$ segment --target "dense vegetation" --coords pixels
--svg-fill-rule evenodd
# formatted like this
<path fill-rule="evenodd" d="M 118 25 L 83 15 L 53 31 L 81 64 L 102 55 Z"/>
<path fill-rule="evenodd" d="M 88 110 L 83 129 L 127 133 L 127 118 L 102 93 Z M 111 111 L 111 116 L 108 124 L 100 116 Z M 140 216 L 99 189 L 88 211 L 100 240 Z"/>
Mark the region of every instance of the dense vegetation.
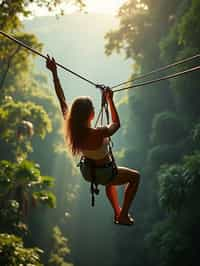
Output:
<path fill-rule="evenodd" d="M 53 158 L 60 158 L 61 164 L 71 175 L 71 164 L 65 153 L 59 149 L 59 145 L 63 145 L 61 135 L 59 131 L 61 124 L 57 107 L 47 85 L 46 79 L 42 74 L 36 73 L 33 67 L 33 56 L 26 51 L 9 40 L 0 36 L 0 44 L 0 154 L 0 264 L 5 266 L 18 265 L 60 265 L 72 265 L 66 262 L 66 258 L 70 252 L 67 242 L 67 239 L 63 237 L 56 218 L 52 219 L 48 224 L 45 234 L 48 234 L 48 241 L 43 244 L 43 239 L 38 239 L 38 235 L 33 233 L 39 232 L 39 225 L 45 223 L 47 207 L 54 208 L 63 203 L 65 197 L 56 198 L 58 186 L 55 187 L 55 179 L 50 176 L 53 172 Z M 42 45 L 34 35 L 23 32 L 22 22 L 19 15 L 27 16 L 31 13 L 27 11 L 27 6 L 30 2 L 34 2 L 40 6 L 47 6 L 50 11 L 61 1 L 0 1 L 0 29 L 9 33 L 14 33 L 17 38 L 23 41 L 27 44 L 41 51 Z M 66 180 L 63 180 L 61 188 L 66 189 Z M 62 179 L 58 168 L 55 176 Z M 80 5 L 82 1 L 77 1 Z M 65 212 L 61 208 L 60 212 Z M 39 223 L 37 217 L 40 216 Z M 37 247 L 42 245 L 42 249 Z"/>
<path fill-rule="evenodd" d="M 115 138 L 114 150 L 119 164 L 139 169 L 142 175 L 142 181 L 132 211 L 136 218 L 136 225 L 128 228 L 113 226 L 111 209 L 101 190 L 95 209 L 90 208 L 89 188 L 87 183 L 80 183 L 76 177 L 71 160 L 65 151 L 62 135 L 60 115 L 55 99 L 49 89 L 46 77 L 34 69 L 34 56 L 4 38 L 0 37 L 0 219 L 0 265 L 16 266 L 21 265 L 72 265 L 66 261 L 72 260 L 74 265 L 137 266 L 193 266 L 198 258 L 198 247 L 200 215 L 198 210 L 200 182 L 200 145 L 199 72 L 188 74 L 183 77 L 124 92 L 116 97 L 123 126 Z M 129 78 L 134 78 L 136 74 L 145 73 L 162 65 L 199 53 L 200 33 L 200 2 L 196 0 L 173 1 L 157 0 L 128 0 L 119 11 L 118 18 L 120 22 L 119 27 L 107 33 L 105 37 L 106 42 L 105 49 L 107 56 L 114 52 L 126 54 L 126 58 L 133 61 L 133 75 Z M 41 51 L 42 44 L 35 35 L 23 31 L 20 15 L 28 16 L 25 5 L 29 2 L 34 2 L 40 5 L 47 5 L 51 11 L 60 1 L 10 1 L 0 1 L 0 29 L 13 34 L 19 39 Z M 199 64 L 199 58 L 190 63 L 161 74 L 170 74 Z M 46 42 L 52 41 L 51 28 L 48 21 L 49 38 Z M 80 63 L 79 58 L 77 64 L 83 64 L 87 68 L 86 60 Z M 94 45 L 94 61 L 98 60 Z M 117 69 L 112 69 L 111 74 L 116 73 Z M 71 36 L 72 32 L 65 31 Z M 82 1 L 75 1 L 83 5 Z"/>
<path fill-rule="evenodd" d="M 123 250 L 126 254 L 123 265 L 156 265 L 171 266 L 180 265 L 184 266 L 195 265 L 199 248 L 198 240 L 200 236 L 199 229 L 200 215 L 198 209 L 200 184 L 199 179 L 200 156 L 199 139 L 199 127 L 200 115 L 199 104 L 200 94 L 199 90 L 200 74 L 196 72 L 183 77 L 145 87 L 141 87 L 128 92 L 128 103 L 130 114 L 124 139 L 128 139 L 129 148 L 125 149 L 122 162 L 139 168 L 142 173 L 142 184 L 136 201 L 135 210 L 137 221 L 135 228 L 119 243 L 119 250 Z M 109 56 L 114 51 L 118 52 L 125 51 L 126 57 L 134 60 L 134 74 L 148 72 L 158 67 L 199 53 L 200 33 L 200 23 L 199 19 L 200 9 L 200 4 L 198 0 L 187 1 L 141 0 L 130 0 L 121 7 L 118 15 L 120 22 L 119 28 L 106 34 L 106 52 Z M 196 61 L 163 73 L 164 75 L 195 66 L 199 64 L 199 57 Z M 119 256 L 119 262 L 114 265 L 122 265 Z M 135 241 L 131 241 L 133 237 Z"/>

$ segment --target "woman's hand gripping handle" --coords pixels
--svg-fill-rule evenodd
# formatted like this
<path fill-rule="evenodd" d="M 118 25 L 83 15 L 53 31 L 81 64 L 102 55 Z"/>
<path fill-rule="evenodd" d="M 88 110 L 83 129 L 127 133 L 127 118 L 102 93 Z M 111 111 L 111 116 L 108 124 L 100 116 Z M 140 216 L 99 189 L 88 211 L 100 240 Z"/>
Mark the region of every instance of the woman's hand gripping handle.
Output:
<path fill-rule="evenodd" d="M 114 134 L 120 127 L 120 121 L 118 113 L 116 109 L 115 102 L 114 104 L 113 97 L 113 92 L 108 86 L 105 90 L 104 88 L 104 96 L 109 106 L 111 114 L 112 122 L 108 127 L 108 131 L 109 129 L 110 136 Z"/>

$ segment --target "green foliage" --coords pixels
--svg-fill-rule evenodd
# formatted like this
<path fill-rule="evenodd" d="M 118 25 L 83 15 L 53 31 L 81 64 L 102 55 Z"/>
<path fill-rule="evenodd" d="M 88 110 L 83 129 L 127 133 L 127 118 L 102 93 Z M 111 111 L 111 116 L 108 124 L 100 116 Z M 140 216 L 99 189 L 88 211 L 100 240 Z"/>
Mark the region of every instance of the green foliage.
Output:
<path fill-rule="evenodd" d="M 10 142 L 12 142 L 16 135 L 15 135 L 17 127 L 18 124 L 23 120 L 27 120 L 32 122 L 32 123 L 38 125 L 34 127 L 35 133 L 41 137 L 42 138 L 44 138 L 46 134 L 52 130 L 51 123 L 51 122 L 47 114 L 42 107 L 42 106 L 37 105 L 32 102 L 19 102 L 9 101 L 2 105 L 0 112 L 1 114 L 2 112 L 1 127 L 1 134 L 3 138 Z M 10 123 L 10 128 L 6 126 Z"/>
<path fill-rule="evenodd" d="M 156 114 L 152 122 L 152 132 L 151 139 L 153 144 L 156 145 L 161 144 L 159 145 L 166 144 L 174 144 L 182 138 L 183 138 L 185 134 L 183 122 L 180 119 L 175 113 L 171 112 L 163 112 Z"/>
<path fill-rule="evenodd" d="M 144 218 L 139 221 L 141 231 L 135 230 L 134 235 L 135 243 L 145 238 L 145 249 L 142 244 L 138 249 L 137 253 L 127 265 L 145 265 L 174 266 L 178 265 L 187 266 L 194 266 L 199 259 L 199 228 L 200 216 L 198 211 L 200 182 L 199 175 L 199 119 L 200 115 L 199 108 L 199 71 L 181 77 L 147 87 L 139 87 L 129 93 L 130 116 L 126 126 L 128 131 L 124 138 L 128 139 L 129 151 L 125 155 L 124 163 L 128 162 L 128 166 L 133 167 L 132 162 L 136 158 L 138 153 L 142 163 L 140 167 L 143 174 L 144 185 L 140 187 L 140 191 L 137 195 L 138 204 L 135 208 L 138 216 L 142 215 L 140 209 L 143 203 L 145 207 L 143 211 L 148 219 L 147 225 L 148 229 L 144 226 Z M 132 74 L 133 79 L 136 74 L 148 72 L 163 65 L 168 64 L 199 53 L 199 28 L 200 3 L 198 0 L 186 1 L 177 0 L 173 1 L 157 0 L 153 1 L 145 0 L 140 1 L 130 0 L 123 5 L 118 13 L 119 23 L 118 29 L 111 30 L 105 37 L 106 41 L 105 51 L 109 55 L 113 52 L 125 52 L 127 58 L 132 58 L 136 73 Z M 155 78 L 191 68 L 198 65 L 199 58 L 192 62 L 154 75 Z M 123 249 L 122 241 L 131 242 L 132 234 L 129 238 L 120 239 L 119 249 Z M 141 261 L 137 262 L 138 254 L 144 254 Z M 158 176 L 157 181 L 153 176 Z M 132 147 L 137 147 L 137 151 Z"/>
<path fill-rule="evenodd" d="M 166 266 L 170 265 L 175 266 L 181 262 L 181 265 L 193 265 L 193 262 L 191 260 L 191 254 L 188 248 L 191 244 L 190 239 L 182 232 L 176 228 L 177 224 L 175 219 L 167 219 L 162 222 L 156 224 L 153 228 L 152 232 L 147 235 L 146 239 L 146 244 L 150 252 L 149 257 L 151 263 L 162 266 Z"/>
<path fill-rule="evenodd" d="M 160 55 L 163 61 L 169 63 L 173 62 L 173 60 L 176 56 L 178 52 L 179 52 L 181 48 L 181 44 L 178 41 L 178 33 L 177 24 L 175 24 L 166 36 L 167 37 L 162 38 L 159 45 L 160 47 Z"/>
<path fill-rule="evenodd" d="M 58 119 L 60 124 L 60 117 L 58 111 L 57 100 L 54 96 L 50 91 L 47 85 L 47 82 L 46 77 L 44 74 L 36 73 L 30 73 L 29 83 L 29 87 L 18 88 L 18 90 L 14 93 L 9 94 L 16 99 L 22 101 L 27 102 L 31 101 L 38 105 L 42 106 L 44 109 L 48 114 L 51 119 L 53 127 L 54 127 L 54 125 L 59 128 L 60 125 L 58 125 Z"/>
<path fill-rule="evenodd" d="M 198 146 L 199 148 L 200 142 L 200 123 L 197 123 L 194 127 L 192 131 L 192 137 L 194 141 Z"/>
<path fill-rule="evenodd" d="M 180 159 L 181 154 L 177 146 L 165 144 L 161 145 L 158 145 L 149 150 L 147 158 L 147 161 L 151 168 L 155 170 L 155 171 L 159 169 L 162 164 L 171 163 L 172 163 L 177 160 Z"/>
<path fill-rule="evenodd" d="M 105 37 L 107 43 L 105 49 L 107 55 L 110 55 L 113 51 L 120 52 L 123 48 L 126 53 L 126 57 L 129 58 L 134 56 L 138 59 L 144 56 L 144 46 L 139 45 L 144 41 L 144 37 L 148 38 L 149 34 L 148 32 L 149 28 L 148 25 L 145 25 L 145 19 L 149 13 L 148 9 L 145 8 L 146 4 L 139 7 L 137 1 L 133 0 L 124 4 L 121 8 L 118 15 L 121 19 L 120 28 L 117 30 L 113 30 L 108 33 Z M 143 32 L 143 34 L 139 33 Z"/>
<path fill-rule="evenodd" d="M 155 224 L 151 233 L 148 234 L 146 238 L 146 243 L 149 250 L 149 258 L 157 265 L 161 265 L 165 266 L 172 265 L 179 265 L 180 263 L 185 266 L 190 265 L 195 265 L 198 254 L 199 228 L 200 216 L 197 210 L 200 198 L 199 194 L 200 184 L 200 173 L 199 169 L 200 163 L 200 152 L 185 157 L 181 163 L 177 164 L 163 166 L 158 174 L 159 182 L 159 200 L 164 209 L 167 210 L 167 213 L 162 221 Z"/>
<path fill-rule="evenodd" d="M 52 242 L 53 247 L 50 255 L 49 264 L 47 265 L 58 266 L 72 266 L 74 265 L 65 261 L 66 256 L 70 254 L 70 250 L 68 246 L 68 241 L 62 234 L 59 227 L 57 226 L 56 225 L 53 229 L 53 240 L 52 238 L 53 244 Z"/>
<path fill-rule="evenodd" d="M 168 2 L 170 1 L 150 1 L 144 0 L 139 2 L 136 0 L 130 0 L 123 5 L 120 9 L 118 16 L 120 20 L 120 24 L 119 29 L 111 31 L 105 36 L 107 43 L 105 49 L 107 54 L 110 55 L 114 51 L 120 52 L 123 49 L 126 53 L 127 58 L 132 58 L 137 61 L 137 63 L 145 62 L 148 60 L 148 65 L 154 66 L 158 61 L 158 51 L 159 47 L 158 47 L 161 36 L 165 36 L 166 31 L 168 30 L 171 24 L 169 17 L 173 15 L 176 10 L 179 1 Z M 149 61 L 151 56 L 153 56 L 154 60 Z M 141 66 L 145 68 L 144 64 Z M 165 12 L 161 12 L 162 9 Z"/>
<path fill-rule="evenodd" d="M 15 200 L 7 200 L 6 204 L 2 204 L 3 202 L 1 203 L 0 214 L 1 219 L 0 224 L 1 225 L 0 232 L 14 233 L 18 235 L 23 235 L 27 233 L 27 228 L 26 224 L 22 223 L 19 208 L 20 207 L 18 202 Z"/>
<path fill-rule="evenodd" d="M 38 192 L 34 192 L 33 194 L 33 197 L 36 201 L 41 203 L 43 204 L 47 204 L 49 207 L 54 208 L 56 207 L 56 198 L 54 194 L 48 191 L 42 191 Z"/>
<path fill-rule="evenodd" d="M 1 46 L 1 53 L 0 57 L 1 63 L 6 63 L 6 59 L 8 60 L 10 57 L 13 61 L 13 68 L 16 70 L 12 72 L 16 72 L 19 68 L 20 64 L 24 64 L 22 65 L 30 68 L 30 66 L 28 63 L 28 57 L 27 50 L 21 47 L 18 47 L 18 44 L 8 39 L 1 35 L 0 34 Z M 38 40 L 35 35 L 28 33 L 17 32 L 14 37 L 28 46 L 32 47 L 32 48 L 37 50 L 40 52 L 42 49 L 42 45 Z M 31 54 L 29 55 L 36 56 L 35 54 Z M 19 50 L 16 50 L 16 48 L 19 48 Z M 16 52 L 17 51 L 17 53 L 13 53 Z"/>
<path fill-rule="evenodd" d="M 38 248 L 26 248 L 24 247 L 22 239 L 14 235 L 4 234 L 0 234 L 0 264 L 6 266 L 30 265 L 38 266 L 42 266 L 41 262 L 40 261 L 40 257 L 39 257 L 42 252 L 42 250 Z"/>
<path fill-rule="evenodd" d="M 184 204 L 185 196 L 185 181 L 183 177 L 182 176 L 182 167 L 178 165 L 168 165 L 161 167 L 161 169 L 158 176 L 159 176 L 160 196 L 159 198 L 161 205 L 169 211 L 179 211 L 183 205 Z"/>
<path fill-rule="evenodd" d="M 199 179 L 200 173 L 200 153 L 194 153 L 196 154 L 186 156 L 183 161 L 183 164 L 175 165 L 167 165 L 162 167 L 158 174 L 159 178 L 160 190 L 160 201 L 163 207 L 167 208 L 169 211 L 173 211 L 178 212 L 181 208 L 185 207 L 187 202 L 199 196 L 197 195 L 200 185 Z"/>
<path fill-rule="evenodd" d="M 37 105 L 32 102 L 17 102 L 10 100 L 3 104 L 0 108 L 0 140 L 4 146 L 2 145 L 4 152 L 3 156 L 6 158 L 12 154 L 14 158 L 22 159 L 20 158 L 26 158 L 27 154 L 32 151 L 31 140 L 29 136 L 25 136 L 19 139 L 17 135 L 19 127 L 24 120 L 29 121 L 34 125 L 34 130 L 35 134 L 40 136 L 43 140 L 47 133 L 51 132 L 52 128 L 52 125 L 47 113 L 42 106 Z"/>
<path fill-rule="evenodd" d="M 31 182 L 37 182 L 40 177 L 40 172 L 37 166 L 38 165 L 35 165 L 31 162 L 27 161 L 23 161 L 19 164 L 14 166 L 14 171 L 13 175 L 14 179 L 18 180 L 19 185 L 20 184 L 24 184 L 27 183 L 29 187 L 30 185 L 31 187 Z"/>
<path fill-rule="evenodd" d="M 174 95 L 174 99 L 175 101 L 178 114 L 182 116 L 184 119 L 188 127 L 191 127 L 194 122 L 199 118 L 200 114 L 199 107 L 198 109 L 199 101 L 199 93 L 200 93 L 198 89 L 199 87 L 198 83 L 200 79 L 199 80 L 199 75 L 198 71 L 189 74 L 182 78 L 171 81 L 171 87 L 173 91 Z M 192 67 L 198 63 L 192 62 L 194 63 L 190 66 Z"/>
<path fill-rule="evenodd" d="M 192 2 L 190 7 L 188 11 L 184 15 L 181 19 L 178 29 L 179 31 L 179 43 L 183 44 L 184 47 L 191 47 L 197 52 L 199 51 L 200 33 L 200 23 L 199 19 L 200 7 L 200 2 L 197 0 L 193 0 L 190 2 Z"/>
<path fill-rule="evenodd" d="M 27 10 L 29 9 L 27 8 L 30 3 L 34 3 L 40 7 L 47 7 L 49 11 L 54 11 L 59 4 L 66 2 L 72 2 L 79 6 L 81 8 L 85 7 L 84 1 L 80 0 L 70 1 L 72 0 L 51 0 L 53 1 L 45 0 L 11 0 L 13 1 L 7 0 L 2 0 L 0 3 L 0 15 L 1 13 L 0 20 L 0 29 L 2 29 L 6 31 L 12 29 L 19 29 L 21 26 L 21 22 L 19 16 L 21 15 L 25 17 L 27 17 L 31 14 L 31 10 Z M 63 14 L 63 10 L 61 9 L 59 13 Z"/>
<path fill-rule="evenodd" d="M 56 196 L 48 189 L 54 185 L 54 179 L 50 177 L 56 154 L 54 146 L 56 146 L 60 136 L 59 130 L 61 125 L 55 102 L 48 89 L 47 82 L 41 74 L 35 74 L 33 67 L 33 58 L 36 54 L 32 54 L 15 43 L 0 35 L 0 143 L 0 224 L 1 232 L 14 234 L 23 236 L 26 242 L 41 244 L 44 238 L 38 238 L 38 234 L 33 234 L 34 230 L 43 224 L 44 214 L 38 220 L 37 210 L 29 212 L 31 208 L 36 206 L 37 203 L 45 204 L 53 208 L 56 206 Z M 28 5 L 32 3 L 36 4 L 40 7 L 45 6 L 51 11 L 55 11 L 60 3 L 65 1 L 56 0 L 52 1 L 42 0 L 23 0 L 17 1 L 4 0 L 0 2 L 0 29 L 10 34 L 31 47 L 41 52 L 43 47 L 34 34 L 19 32 L 22 28 L 22 23 L 21 16 L 28 16 L 32 13 L 27 11 Z M 0 265 L 16 266 L 21 265 L 41 265 L 39 257 L 39 248 L 28 249 L 24 248 L 22 240 L 13 235 L 2 234 L 0 238 Z M 31 139 L 30 135 L 23 132 L 22 137 L 18 138 L 18 130 L 23 121 L 27 121 L 33 123 L 35 136 Z M 33 156 L 35 161 L 40 162 L 42 171 L 35 162 L 26 160 L 25 159 Z M 79 0 L 72 1 L 83 8 L 83 2 Z M 49 240 L 48 230 L 44 229 L 44 236 Z M 31 227 L 35 218 L 36 224 L 31 229 Z M 67 159 L 67 169 L 71 167 Z M 54 222 L 52 218 L 52 223 L 48 223 L 50 228 Z M 40 172 L 45 172 L 45 176 L 42 176 Z M 30 216 L 35 212 L 35 217 Z M 60 219 L 56 217 L 56 222 Z M 58 13 L 62 13 L 61 9 Z M 54 133 L 51 129 L 55 129 Z M 54 211 L 53 216 L 56 216 Z"/>
<path fill-rule="evenodd" d="M 36 201 L 44 203 L 51 207 L 55 207 L 55 197 L 52 192 L 44 190 L 48 188 L 53 185 L 53 177 L 41 176 L 40 170 L 37 164 L 26 160 L 19 163 L 12 163 L 8 161 L 0 161 L 0 189 L 1 187 L 0 193 L 1 203 L 2 207 L 7 208 L 8 200 L 16 200 L 19 204 L 19 211 L 24 215 L 26 215 L 32 199 L 36 200 Z M 41 190 L 36 192 L 35 190 Z"/>
<path fill-rule="evenodd" d="M 0 35 L 0 43 L 1 41 L 0 52 L 0 96 L 3 98 L 4 95 L 11 95 L 15 92 L 20 90 L 27 86 L 28 82 L 28 76 L 27 74 L 33 67 L 31 59 L 37 55 L 32 53 L 28 53 L 26 49 L 24 49 L 20 46 L 4 37 L 4 36 Z M 29 46 L 39 51 L 42 49 L 42 45 L 37 39 L 34 35 L 30 34 L 22 33 L 16 33 L 15 37 Z"/>
<path fill-rule="evenodd" d="M 82 9 L 82 8 L 86 6 L 85 5 L 83 0 L 77 0 L 73 1 L 69 0 L 51 0 L 53 1 L 45 0 L 33 0 L 29 2 L 35 2 L 40 7 L 44 6 L 48 8 L 49 12 L 50 11 L 56 10 L 55 9 L 59 4 L 63 4 L 63 3 L 67 4 L 67 3 L 69 4 L 70 2 L 77 5 L 78 7 Z M 61 8 L 60 12 L 62 16 L 64 13 L 64 12 Z"/>

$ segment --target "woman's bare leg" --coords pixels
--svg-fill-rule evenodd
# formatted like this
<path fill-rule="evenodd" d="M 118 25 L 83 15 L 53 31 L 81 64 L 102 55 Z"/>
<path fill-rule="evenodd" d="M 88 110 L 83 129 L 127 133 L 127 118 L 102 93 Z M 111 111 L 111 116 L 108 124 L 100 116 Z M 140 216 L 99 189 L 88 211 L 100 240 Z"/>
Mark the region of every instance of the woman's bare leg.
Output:
<path fill-rule="evenodd" d="M 116 186 L 112 185 L 107 185 L 106 188 L 106 194 L 113 208 L 116 219 L 117 218 L 119 217 L 121 210 L 118 200 L 118 196 Z"/>
<path fill-rule="evenodd" d="M 125 217 L 129 216 L 128 215 L 128 212 L 131 204 L 136 194 L 139 182 L 137 181 L 133 182 L 129 182 L 126 186 L 124 193 L 124 199 L 122 209 L 120 215 L 120 216 Z"/>
<path fill-rule="evenodd" d="M 129 224 L 131 220 L 129 216 L 128 215 L 128 211 L 135 196 L 138 188 L 140 177 L 140 175 L 138 171 L 124 167 L 118 167 L 118 174 L 115 178 L 109 185 L 118 185 L 127 184 L 127 185 L 124 192 L 124 196 L 123 203 L 120 215 L 118 220 L 119 220 L 120 223 Z"/>

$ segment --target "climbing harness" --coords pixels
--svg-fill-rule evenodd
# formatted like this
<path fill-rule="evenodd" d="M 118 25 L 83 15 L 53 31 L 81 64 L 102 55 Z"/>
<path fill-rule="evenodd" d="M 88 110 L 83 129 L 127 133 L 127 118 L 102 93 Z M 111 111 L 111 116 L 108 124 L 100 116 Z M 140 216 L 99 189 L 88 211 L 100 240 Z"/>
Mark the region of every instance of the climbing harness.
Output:
<path fill-rule="evenodd" d="M 89 170 L 90 180 L 88 180 L 90 183 L 91 202 L 92 207 L 94 206 L 95 202 L 95 194 L 98 195 L 100 191 L 98 188 L 98 185 L 96 181 L 96 170 L 94 160 L 87 158 L 83 156 L 81 156 L 80 161 L 77 166 L 80 167 L 80 171 L 83 167 L 87 167 Z"/>
<path fill-rule="evenodd" d="M 95 165 L 95 161 L 91 159 L 84 156 L 81 156 L 80 161 L 77 166 L 81 167 L 80 168 L 80 169 L 84 166 L 85 166 L 89 169 L 90 173 L 90 180 L 87 180 L 91 182 L 90 188 L 91 196 L 91 205 L 94 206 L 95 204 L 95 194 L 98 195 L 100 191 L 99 191 L 98 187 L 96 172 L 98 168 L 109 167 L 113 168 L 112 169 L 112 178 L 116 176 L 117 174 L 117 167 L 115 159 L 113 155 L 112 149 L 113 143 L 112 145 L 111 137 L 109 137 L 108 148 L 108 153 L 110 156 L 111 161 L 101 166 L 97 166 Z M 109 117 L 108 104 L 105 97 L 105 90 L 109 88 L 103 85 L 99 85 L 99 89 L 100 88 L 102 93 L 101 102 L 101 108 L 95 124 L 95 129 L 97 126 L 100 119 L 101 128 L 103 125 L 103 116 L 105 112 L 106 117 L 106 121 L 108 125 L 109 123 Z"/>

